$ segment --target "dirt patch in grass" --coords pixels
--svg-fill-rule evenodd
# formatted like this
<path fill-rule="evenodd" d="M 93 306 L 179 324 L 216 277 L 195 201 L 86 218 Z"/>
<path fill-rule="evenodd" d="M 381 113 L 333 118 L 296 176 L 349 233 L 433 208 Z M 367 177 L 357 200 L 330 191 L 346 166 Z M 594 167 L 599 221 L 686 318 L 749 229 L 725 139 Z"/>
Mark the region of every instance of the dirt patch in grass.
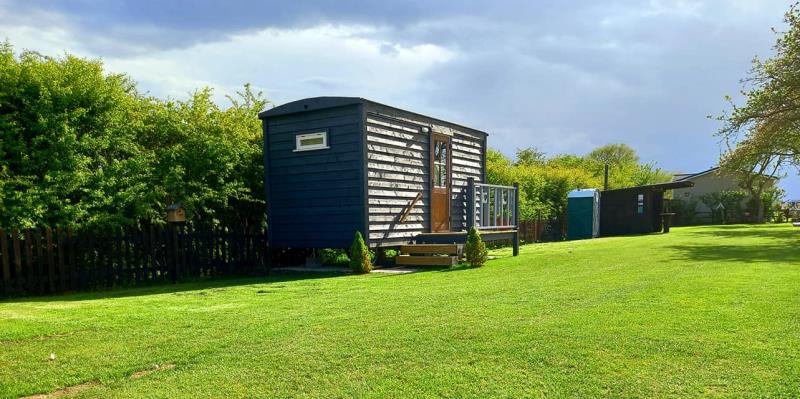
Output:
<path fill-rule="evenodd" d="M 99 382 L 88 382 L 68 387 L 47 393 L 33 395 L 20 398 L 21 399 L 47 399 L 58 398 L 63 397 L 69 395 L 73 395 L 90 388 L 99 385 Z"/>
<path fill-rule="evenodd" d="M 57 333 L 46 335 L 33 336 L 24 338 L 4 339 L 0 339 L 0 344 L 17 344 L 35 341 L 43 341 L 71 336 L 79 332 L 86 331 L 81 329 L 81 331 L 77 331 Z"/>
<path fill-rule="evenodd" d="M 38 394 L 22 397 L 19 399 L 47 399 L 60 398 L 66 396 L 71 396 L 95 386 L 99 386 L 100 382 L 93 381 L 67 387 L 47 393 Z M 135 372 L 128 378 L 132 379 L 137 379 L 142 378 L 159 371 L 169 370 L 175 368 L 175 364 L 169 363 L 168 364 L 154 365 L 153 367 Z"/>
<path fill-rule="evenodd" d="M 143 370 L 138 371 L 134 373 L 129 377 L 132 379 L 137 379 L 142 378 L 151 374 L 155 372 L 167 370 L 175 368 L 175 364 L 164 364 L 162 365 L 156 365 L 151 368 Z"/>

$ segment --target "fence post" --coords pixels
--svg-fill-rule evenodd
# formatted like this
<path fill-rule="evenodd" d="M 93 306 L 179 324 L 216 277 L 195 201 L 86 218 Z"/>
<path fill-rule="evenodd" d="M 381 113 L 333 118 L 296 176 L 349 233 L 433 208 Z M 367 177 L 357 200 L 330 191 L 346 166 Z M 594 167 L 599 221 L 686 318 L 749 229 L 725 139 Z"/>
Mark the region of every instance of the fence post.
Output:
<path fill-rule="evenodd" d="M 23 291 L 25 282 L 22 276 L 22 269 L 20 239 L 20 233 L 18 229 L 12 229 L 12 236 L 13 244 L 12 242 L 14 257 L 14 264 L 16 284 L 19 291 Z"/>
<path fill-rule="evenodd" d="M 64 258 L 65 254 L 64 247 L 64 233 L 61 227 L 56 227 L 56 236 L 58 256 L 58 271 L 59 291 L 65 291 L 66 289 L 65 279 L 66 279 L 65 267 Z"/>
<path fill-rule="evenodd" d="M 513 222 L 515 226 L 513 236 L 513 256 L 518 256 L 519 252 L 519 185 L 516 181 L 514 184 L 513 182 L 514 192 L 514 199 Z"/>
<path fill-rule="evenodd" d="M 47 259 L 47 264 L 48 272 L 47 270 L 48 280 L 48 292 L 52 294 L 55 290 L 55 272 L 54 251 L 52 235 L 52 230 L 50 227 L 46 227 L 45 232 L 46 245 Z"/>
<path fill-rule="evenodd" d="M 168 248 L 170 248 L 171 253 L 167 255 L 167 259 L 171 258 L 171 266 L 170 270 L 171 278 L 173 284 L 177 283 L 178 277 L 178 262 L 179 252 L 178 254 L 177 231 L 175 226 L 173 223 L 169 223 L 168 234 Z"/>
<path fill-rule="evenodd" d="M 6 233 L 4 229 L 0 228 L 0 256 L 2 259 L 2 270 L 3 284 L 4 294 L 8 295 L 10 291 L 10 280 L 11 280 L 9 264 L 9 259 L 10 255 L 8 251 L 7 238 Z"/>

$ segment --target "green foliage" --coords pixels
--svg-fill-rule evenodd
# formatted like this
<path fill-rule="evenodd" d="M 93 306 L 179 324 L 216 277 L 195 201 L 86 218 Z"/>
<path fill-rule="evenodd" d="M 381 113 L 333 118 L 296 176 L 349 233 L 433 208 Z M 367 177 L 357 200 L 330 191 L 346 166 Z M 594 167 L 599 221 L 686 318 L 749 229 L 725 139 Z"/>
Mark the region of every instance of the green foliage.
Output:
<path fill-rule="evenodd" d="M 384 261 L 388 264 L 394 264 L 395 260 L 395 258 L 399 255 L 399 251 L 395 249 L 384 249 L 383 252 L 383 261 Z"/>
<path fill-rule="evenodd" d="M 360 232 L 356 231 L 353 243 L 350 248 L 349 257 L 350 259 L 349 264 L 354 273 L 369 273 L 372 269 L 372 263 L 370 251 L 364 241 Z"/>
<path fill-rule="evenodd" d="M 479 233 L 475 227 L 473 227 L 469 230 L 465 247 L 465 256 L 468 263 L 474 267 L 479 267 L 484 265 L 488 258 L 488 253 L 485 244 L 482 240 Z"/>
<path fill-rule="evenodd" d="M 671 175 L 650 164 L 637 164 L 639 158 L 631 148 L 621 143 L 598 148 L 584 157 L 576 155 L 558 155 L 548 158 L 542 153 L 534 148 L 520 149 L 517 153 L 517 162 L 513 162 L 497 150 L 490 149 L 487 153 L 487 181 L 492 184 L 511 185 L 514 181 L 520 184 L 520 220 L 554 217 L 563 214 L 566 208 L 567 192 L 579 188 L 602 188 L 603 182 L 604 166 L 606 162 L 611 163 L 610 188 L 617 188 L 671 181 Z"/>
<path fill-rule="evenodd" d="M 599 147 L 588 154 L 586 158 L 593 161 L 603 164 L 607 164 L 611 167 L 623 167 L 638 164 L 639 158 L 634 149 L 627 145 L 619 143 L 620 144 L 610 144 Z"/>
<path fill-rule="evenodd" d="M 178 201 L 186 207 L 190 223 L 210 225 L 220 224 L 264 225 L 262 142 L 260 126 L 256 114 L 268 103 L 247 86 L 233 98 L 228 109 L 222 109 L 211 100 L 211 89 L 201 89 L 183 101 L 165 101 L 143 95 L 137 91 L 135 82 L 125 75 L 104 72 L 102 62 L 67 55 L 59 58 L 45 57 L 33 52 L 24 52 L 16 58 L 9 43 L 0 46 L 0 226 L 24 228 L 45 225 L 68 225 L 80 228 L 130 225 L 141 222 L 163 223 L 165 206 Z"/>
<path fill-rule="evenodd" d="M 698 215 L 698 202 L 694 199 L 687 200 L 679 199 L 673 199 L 670 204 L 670 210 L 676 214 L 674 218 L 674 224 L 678 226 L 687 226 L 696 224 L 698 221 L 697 217 Z"/>
<path fill-rule="evenodd" d="M 783 210 L 782 206 L 786 195 L 785 190 L 779 187 L 771 187 L 761 192 L 761 198 L 760 205 L 762 208 L 761 213 L 766 218 L 762 221 L 769 222 L 773 222 L 781 220 Z M 747 211 L 754 215 L 759 215 L 758 207 L 760 203 L 750 196 L 747 202 Z"/>
<path fill-rule="evenodd" d="M 518 149 L 516 153 L 516 165 L 532 165 L 543 164 L 546 159 L 546 155 L 544 152 L 540 151 L 534 147 L 528 147 L 523 149 Z"/>
<path fill-rule="evenodd" d="M 322 265 L 344 267 L 349 266 L 350 260 L 347 252 L 343 249 L 326 248 L 318 250 L 317 254 Z"/>
<path fill-rule="evenodd" d="M 772 57 L 764 60 L 755 57 L 748 77 L 743 80 L 745 86 L 742 92 L 746 100 L 745 106 L 737 106 L 728 96 L 732 109 L 717 118 L 725 123 L 718 133 L 727 141 L 732 153 L 743 152 L 748 164 L 756 165 L 753 159 L 761 159 L 761 162 L 788 162 L 800 167 L 800 86 L 800 69 L 797 64 L 800 57 L 800 10 L 798 3 L 792 4 L 784 17 L 784 21 L 788 26 L 788 30 L 782 32 L 775 29 L 777 36 Z"/>
<path fill-rule="evenodd" d="M 746 192 L 739 190 L 723 190 L 725 191 L 707 193 L 700 196 L 699 198 L 702 203 L 712 210 L 713 215 L 712 219 L 726 223 L 745 222 L 747 218 L 745 217 L 743 203 L 747 196 Z M 721 203 L 723 209 L 718 208 Z"/>

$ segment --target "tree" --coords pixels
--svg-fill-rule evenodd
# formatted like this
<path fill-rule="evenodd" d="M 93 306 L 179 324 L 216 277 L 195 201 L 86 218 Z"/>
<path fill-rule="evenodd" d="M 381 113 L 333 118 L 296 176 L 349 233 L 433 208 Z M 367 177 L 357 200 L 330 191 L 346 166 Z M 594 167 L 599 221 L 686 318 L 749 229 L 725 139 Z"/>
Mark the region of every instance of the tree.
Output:
<path fill-rule="evenodd" d="M 610 144 L 602 146 L 590 152 L 587 156 L 587 158 L 602 164 L 607 164 L 613 167 L 621 167 L 638 164 L 639 158 L 634 149 L 627 145 L 619 143 L 621 144 Z"/>
<path fill-rule="evenodd" d="M 788 26 L 788 30 L 784 32 L 775 31 L 778 36 L 774 48 L 774 56 L 763 61 L 755 57 L 747 77 L 742 80 L 744 87 L 742 93 L 746 99 L 744 106 L 737 106 L 730 97 L 726 97 L 733 109 L 729 112 L 724 112 L 717 118 L 724 123 L 718 133 L 728 144 L 728 148 L 744 147 L 742 156 L 734 154 L 739 148 L 730 151 L 724 157 L 745 158 L 744 165 L 733 168 L 741 170 L 748 169 L 745 165 L 750 164 L 755 169 L 764 164 L 771 165 L 789 163 L 800 167 L 800 10 L 797 3 L 790 7 L 784 17 L 784 21 Z"/>
<path fill-rule="evenodd" d="M 599 147 L 587 154 L 586 159 L 595 176 L 599 178 L 603 178 L 605 165 L 609 166 L 609 188 L 612 189 L 667 182 L 671 181 L 672 175 L 656 167 L 655 163 L 640 163 L 640 158 L 633 148 L 625 144 L 610 144 Z"/>
<path fill-rule="evenodd" d="M 200 89 L 183 101 L 163 100 L 142 95 L 128 76 L 104 72 L 102 61 L 68 56 L 52 58 L 28 51 L 16 57 L 10 43 L 0 44 L 0 227 L 71 226 L 81 228 L 132 225 L 139 223 L 163 223 L 163 211 L 171 202 L 182 202 L 187 209 L 191 224 L 251 226 L 264 224 L 262 134 L 257 114 L 268 102 L 248 85 L 229 99 L 231 105 L 224 109 L 213 101 L 210 88 Z"/>
<path fill-rule="evenodd" d="M 534 147 L 528 147 L 521 149 L 517 149 L 516 155 L 517 161 L 514 163 L 517 165 L 540 165 L 544 163 L 546 159 L 546 155 L 544 152 L 540 151 Z"/>
<path fill-rule="evenodd" d="M 149 173 L 151 160 L 137 139 L 142 132 L 141 120 L 147 104 L 136 90 L 135 83 L 125 75 L 104 73 L 101 62 L 69 56 L 58 58 L 45 57 L 33 52 L 24 52 L 16 59 L 8 42 L 0 46 L 0 163 L 0 174 L 4 175 L 0 188 L 0 226 L 33 227 L 39 225 L 115 224 L 126 222 L 128 210 L 140 208 L 141 198 L 146 198 L 151 189 L 141 182 L 141 175 Z"/>
<path fill-rule="evenodd" d="M 486 152 L 486 175 L 487 181 L 496 184 L 509 185 L 513 183 L 512 168 L 513 164 L 511 160 L 497 150 L 489 148 Z"/>
<path fill-rule="evenodd" d="M 748 194 L 754 203 L 755 219 L 756 224 L 765 222 L 764 214 L 763 193 L 769 188 L 780 178 L 779 172 L 786 161 L 785 156 L 763 151 L 763 147 L 752 143 L 750 139 L 745 139 L 737 144 L 735 148 L 728 151 L 723 155 L 720 164 L 721 170 L 735 176 L 738 180 L 740 185 Z"/>
<path fill-rule="evenodd" d="M 651 164 L 638 164 L 639 156 L 628 146 L 621 144 L 601 147 L 586 156 L 562 154 L 546 158 L 544 154 L 533 148 L 517 150 L 517 162 L 513 162 L 497 150 L 491 149 L 487 151 L 486 172 L 488 182 L 493 184 L 510 185 L 514 182 L 519 182 L 519 211 L 520 220 L 529 220 L 541 218 L 549 218 L 563 214 L 566 208 L 568 191 L 580 188 L 597 188 L 602 186 L 603 167 L 606 161 L 617 165 L 611 176 L 610 188 L 616 188 L 670 181 L 672 176 Z"/>

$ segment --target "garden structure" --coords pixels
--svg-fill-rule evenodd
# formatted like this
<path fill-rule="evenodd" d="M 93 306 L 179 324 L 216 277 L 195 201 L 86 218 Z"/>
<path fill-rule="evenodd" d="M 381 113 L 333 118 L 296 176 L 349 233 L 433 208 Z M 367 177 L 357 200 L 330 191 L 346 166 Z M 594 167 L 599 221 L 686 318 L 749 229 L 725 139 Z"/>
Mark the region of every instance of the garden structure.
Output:
<path fill-rule="evenodd" d="M 400 247 L 405 254 L 397 258 L 397 264 L 449 264 L 454 263 L 471 225 L 479 228 L 485 241 L 510 240 L 518 247 L 518 194 L 516 186 L 486 185 L 486 164 L 487 133 L 475 129 L 356 97 L 317 97 L 295 101 L 261 112 L 259 116 L 263 123 L 264 141 L 265 184 L 268 208 L 268 238 L 271 248 L 345 248 L 349 245 L 355 231 L 360 231 L 371 248 Z"/>

